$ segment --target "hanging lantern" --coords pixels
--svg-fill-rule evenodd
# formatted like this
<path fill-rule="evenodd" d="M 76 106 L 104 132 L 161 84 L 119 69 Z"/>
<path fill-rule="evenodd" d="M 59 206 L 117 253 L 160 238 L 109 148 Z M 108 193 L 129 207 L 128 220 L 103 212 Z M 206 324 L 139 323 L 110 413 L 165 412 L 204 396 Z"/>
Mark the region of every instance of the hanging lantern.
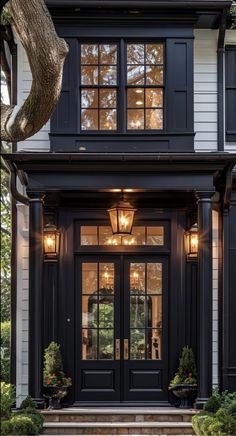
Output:
<path fill-rule="evenodd" d="M 198 253 L 198 244 L 199 240 L 198 235 L 198 228 L 197 224 L 194 224 L 186 234 L 186 252 L 189 257 L 197 257 Z"/>
<path fill-rule="evenodd" d="M 132 231 L 134 216 L 136 209 L 131 206 L 128 202 L 122 200 L 118 203 L 119 204 L 114 206 L 107 211 L 109 213 L 110 221 L 112 229 L 112 233 L 115 235 L 130 235 Z"/>
<path fill-rule="evenodd" d="M 44 229 L 44 257 L 48 259 L 57 259 L 59 254 L 60 233 L 57 229 L 55 225 L 50 223 L 46 225 Z"/>

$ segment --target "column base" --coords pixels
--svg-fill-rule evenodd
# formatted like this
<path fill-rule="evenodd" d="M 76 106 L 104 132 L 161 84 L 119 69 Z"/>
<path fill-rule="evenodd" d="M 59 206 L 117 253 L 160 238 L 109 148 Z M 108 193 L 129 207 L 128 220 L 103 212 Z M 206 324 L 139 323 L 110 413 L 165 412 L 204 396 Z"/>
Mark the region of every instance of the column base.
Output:
<path fill-rule="evenodd" d="M 209 399 L 210 398 L 197 398 L 194 404 L 194 408 L 199 409 L 197 410 L 202 410 L 204 406 Z"/>
<path fill-rule="evenodd" d="M 35 404 L 38 409 L 44 409 L 45 407 L 45 399 L 43 398 L 33 398 L 33 400 Z"/>

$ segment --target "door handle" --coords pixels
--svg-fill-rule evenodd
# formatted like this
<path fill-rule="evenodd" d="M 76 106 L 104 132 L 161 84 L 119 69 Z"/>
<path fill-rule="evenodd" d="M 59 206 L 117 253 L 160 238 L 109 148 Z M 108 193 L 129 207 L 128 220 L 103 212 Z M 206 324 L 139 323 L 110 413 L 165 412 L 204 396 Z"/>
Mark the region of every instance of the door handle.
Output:
<path fill-rule="evenodd" d="M 120 360 L 120 339 L 116 339 L 115 342 L 115 358 L 116 360 Z"/>
<path fill-rule="evenodd" d="M 128 360 L 129 358 L 129 339 L 124 339 L 124 360 Z"/>

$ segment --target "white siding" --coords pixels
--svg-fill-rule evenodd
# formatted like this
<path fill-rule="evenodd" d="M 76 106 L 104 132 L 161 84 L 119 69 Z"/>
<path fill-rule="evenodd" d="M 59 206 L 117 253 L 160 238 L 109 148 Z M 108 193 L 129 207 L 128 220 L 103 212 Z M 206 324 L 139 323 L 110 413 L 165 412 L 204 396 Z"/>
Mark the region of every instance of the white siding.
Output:
<path fill-rule="evenodd" d="M 196 29 L 194 33 L 195 38 L 194 43 L 194 129 L 196 133 L 195 136 L 195 151 L 217 151 L 217 45 L 218 31 L 214 30 Z"/>
<path fill-rule="evenodd" d="M 17 246 L 17 295 L 16 334 L 16 353 L 17 357 L 16 374 L 17 381 L 16 383 L 17 405 L 18 407 L 21 402 L 28 394 L 28 261 L 29 257 L 28 250 L 28 207 L 22 204 L 17 204 L 17 219 L 18 223 L 17 238 L 18 243 Z"/>
<path fill-rule="evenodd" d="M 26 53 L 24 49 L 20 43 L 18 43 L 18 83 L 17 87 L 18 91 L 18 98 L 17 102 L 20 107 L 24 101 L 25 101 L 29 93 L 31 87 L 32 77 L 29 64 Z M 50 121 L 48 121 L 39 132 L 30 138 L 22 142 L 18 142 L 17 148 L 19 152 L 20 151 L 46 152 L 50 150 L 50 144 L 48 135 L 50 131 Z"/>

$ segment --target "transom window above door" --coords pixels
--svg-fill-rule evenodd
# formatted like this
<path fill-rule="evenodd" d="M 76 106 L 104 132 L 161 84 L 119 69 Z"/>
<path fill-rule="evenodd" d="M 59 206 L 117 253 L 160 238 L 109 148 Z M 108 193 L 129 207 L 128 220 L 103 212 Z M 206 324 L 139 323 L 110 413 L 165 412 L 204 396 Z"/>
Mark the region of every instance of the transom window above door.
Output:
<path fill-rule="evenodd" d="M 81 131 L 98 132 L 123 133 L 139 131 L 159 131 L 163 129 L 164 93 L 164 44 L 159 42 L 153 43 L 126 43 L 122 40 L 118 43 L 80 43 L 80 119 Z"/>

